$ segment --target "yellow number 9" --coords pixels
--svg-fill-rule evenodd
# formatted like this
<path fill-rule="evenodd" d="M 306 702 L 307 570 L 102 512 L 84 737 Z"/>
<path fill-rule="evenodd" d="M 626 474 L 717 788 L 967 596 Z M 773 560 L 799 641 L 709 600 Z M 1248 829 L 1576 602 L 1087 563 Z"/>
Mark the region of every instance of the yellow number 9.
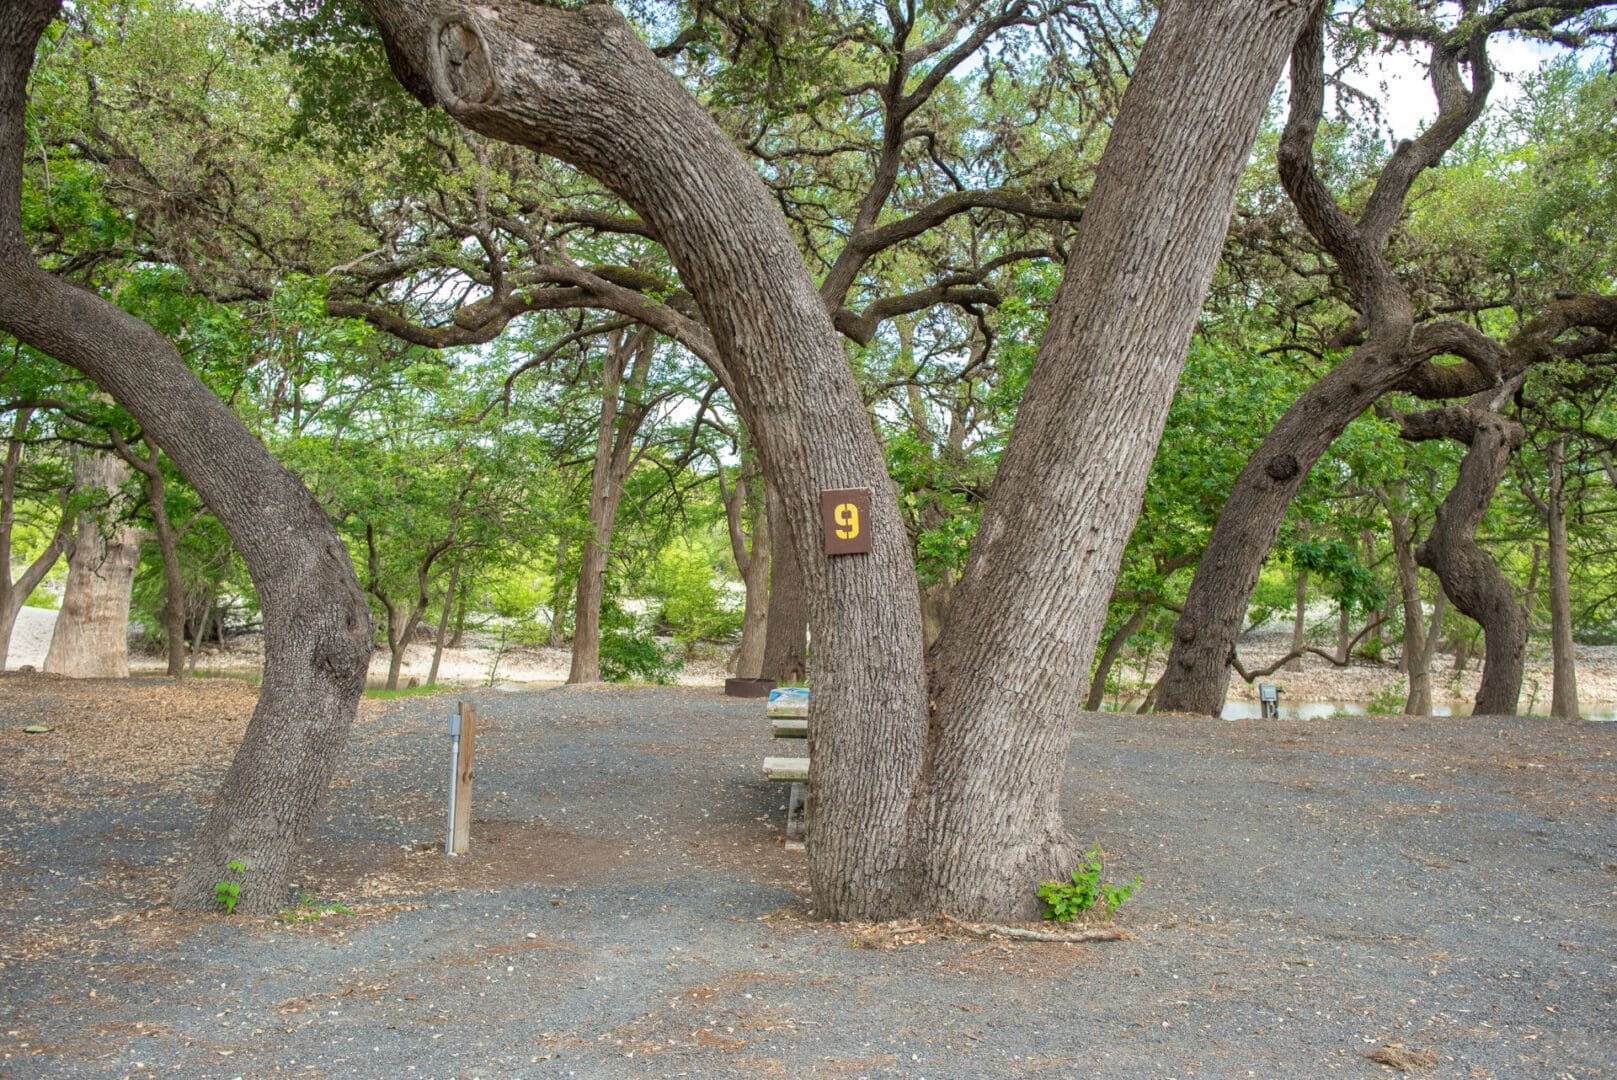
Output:
<path fill-rule="evenodd" d="M 852 540 L 860 534 L 860 526 L 858 508 L 854 503 L 840 503 L 833 509 L 833 519 L 839 527 L 836 531 L 836 536 L 840 539 L 845 541 Z"/>

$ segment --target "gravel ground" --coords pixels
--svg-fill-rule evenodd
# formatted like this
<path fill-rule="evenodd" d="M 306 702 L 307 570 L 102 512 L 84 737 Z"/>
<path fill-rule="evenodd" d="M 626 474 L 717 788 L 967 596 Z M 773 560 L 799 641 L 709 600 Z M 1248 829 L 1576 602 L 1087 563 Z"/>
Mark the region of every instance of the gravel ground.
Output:
<path fill-rule="evenodd" d="M 759 777 L 761 757 L 777 751 L 756 703 L 685 688 L 482 693 L 472 854 L 452 861 L 428 848 L 441 842 L 450 695 L 406 699 L 363 710 L 300 884 L 357 912 L 300 923 L 175 915 L 161 900 L 251 706 L 251 687 L 141 681 L 84 684 L 16 674 L 0 678 L 0 1077 L 516 1076 L 1293 1077 L 1391 1074 L 1372 1054 L 1439 1078 L 1617 1076 L 1617 725 L 1525 719 L 1352 719 L 1221 723 L 1173 717 L 1082 715 L 1064 791 L 1072 824 L 1106 845 L 1112 876 L 1146 881 L 1118 918 L 1133 940 L 1084 946 L 987 942 L 934 926 L 849 927 L 814 920 L 799 855 L 779 846 L 781 793 Z M 22 725 L 44 721 L 52 733 L 25 737 Z"/>

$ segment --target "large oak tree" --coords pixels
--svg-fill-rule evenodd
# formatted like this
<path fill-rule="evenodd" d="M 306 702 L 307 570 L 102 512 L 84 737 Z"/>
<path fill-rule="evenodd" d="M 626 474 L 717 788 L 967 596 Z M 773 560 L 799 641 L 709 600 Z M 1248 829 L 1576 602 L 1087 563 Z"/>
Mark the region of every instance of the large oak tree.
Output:
<path fill-rule="evenodd" d="M 923 669 L 919 599 L 909 547 L 877 443 L 825 306 L 778 210 L 752 168 L 616 12 L 598 4 L 571 11 L 516 2 L 440 5 L 418 0 L 367 0 L 404 85 L 473 129 L 556 156 L 591 174 L 627 201 L 663 244 L 701 312 L 768 470 L 781 479 L 781 508 L 808 591 L 815 636 L 815 690 L 810 718 L 814 812 L 809 862 L 817 909 L 835 917 L 882 917 L 921 909 L 1004 916 L 1031 912 L 1034 882 L 1066 870 L 1076 853 L 1059 814 L 1060 780 L 1076 711 L 1115 574 L 1257 123 L 1309 4 L 1247 1 L 1166 4 L 1144 49 L 1100 166 L 1033 375 L 943 637 Z M 872 554 L 830 560 L 819 551 L 819 491 L 849 486 L 872 489 Z"/>

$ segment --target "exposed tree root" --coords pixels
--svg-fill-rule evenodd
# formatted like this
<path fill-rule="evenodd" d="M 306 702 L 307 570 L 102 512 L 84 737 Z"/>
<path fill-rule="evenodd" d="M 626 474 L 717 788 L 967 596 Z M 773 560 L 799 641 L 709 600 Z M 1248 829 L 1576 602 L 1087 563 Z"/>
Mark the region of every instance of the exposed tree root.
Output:
<path fill-rule="evenodd" d="M 1073 943 L 1129 940 L 1133 937 L 1127 931 L 1113 927 L 1088 928 L 1069 931 L 1049 931 L 1013 926 L 968 922 L 943 913 L 941 919 L 974 935 L 987 938 L 995 937 L 1038 942 Z"/>

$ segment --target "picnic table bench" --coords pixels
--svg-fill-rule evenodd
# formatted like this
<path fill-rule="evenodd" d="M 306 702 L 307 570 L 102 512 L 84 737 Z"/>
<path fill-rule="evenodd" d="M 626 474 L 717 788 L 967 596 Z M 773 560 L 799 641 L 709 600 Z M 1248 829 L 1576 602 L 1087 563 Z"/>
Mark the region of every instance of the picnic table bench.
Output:
<path fill-rule="evenodd" d="M 786 827 L 786 846 L 790 849 L 802 849 L 806 828 L 807 785 L 810 762 L 809 756 L 766 756 L 763 768 L 767 780 L 789 784 Z M 770 691 L 765 714 L 771 720 L 772 734 L 777 738 L 807 739 L 808 690 L 804 688 L 781 688 Z"/>

